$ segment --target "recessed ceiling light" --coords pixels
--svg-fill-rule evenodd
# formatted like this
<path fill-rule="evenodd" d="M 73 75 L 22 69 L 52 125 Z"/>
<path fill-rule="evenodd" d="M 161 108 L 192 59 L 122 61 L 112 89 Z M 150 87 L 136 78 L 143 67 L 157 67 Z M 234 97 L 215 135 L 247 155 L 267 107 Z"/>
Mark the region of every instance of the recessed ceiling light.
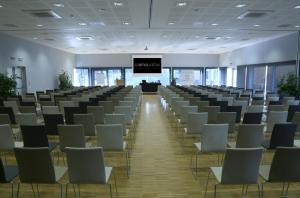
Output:
<path fill-rule="evenodd" d="M 84 23 L 77 23 L 82 26 L 86 26 L 88 24 Z"/>
<path fill-rule="evenodd" d="M 39 27 L 43 27 L 43 25 L 42 24 L 38 24 L 35 26 Z"/>
<path fill-rule="evenodd" d="M 115 5 L 113 6 L 120 7 L 124 5 L 123 2 L 114 2 L 113 4 Z"/>
<path fill-rule="evenodd" d="M 76 37 L 77 40 L 95 40 L 90 36 L 79 36 L 81 37 Z"/>
<path fill-rule="evenodd" d="M 99 11 L 97 12 L 103 12 L 107 10 L 105 8 L 101 8 L 97 10 Z"/>
<path fill-rule="evenodd" d="M 58 7 L 64 7 L 64 4 L 60 3 L 54 3 L 53 6 Z"/>
<path fill-rule="evenodd" d="M 228 39 L 231 39 L 233 37 L 228 36 L 224 38 Z"/>
<path fill-rule="evenodd" d="M 293 8 L 297 9 L 300 9 L 300 5 L 298 5 Z"/>
<path fill-rule="evenodd" d="M 167 38 L 167 35 L 162 35 L 163 38 Z"/>
<path fill-rule="evenodd" d="M 0 5 L 0 9 L 1 8 L 4 6 Z"/>
<path fill-rule="evenodd" d="M 123 22 L 123 25 L 129 25 L 131 23 L 127 22 Z"/>
<path fill-rule="evenodd" d="M 178 7 L 182 7 L 187 6 L 187 2 L 178 2 L 177 5 Z"/>
<path fill-rule="evenodd" d="M 256 24 L 255 23 L 254 27 L 260 27 L 260 25 Z"/>
<path fill-rule="evenodd" d="M 33 37 L 34 41 L 35 40 L 39 39 L 37 37 Z"/>
<path fill-rule="evenodd" d="M 198 35 L 196 35 L 195 38 L 198 39 L 201 37 Z"/>
<path fill-rule="evenodd" d="M 295 28 L 300 28 L 300 25 L 296 25 Z"/>
<path fill-rule="evenodd" d="M 168 25 L 174 25 L 176 23 L 172 22 L 169 22 Z"/>
<path fill-rule="evenodd" d="M 241 8 L 246 6 L 246 4 L 239 4 L 234 7 L 238 8 Z"/>
<path fill-rule="evenodd" d="M 216 23 L 214 23 L 210 25 L 214 26 L 218 26 L 218 24 Z"/>

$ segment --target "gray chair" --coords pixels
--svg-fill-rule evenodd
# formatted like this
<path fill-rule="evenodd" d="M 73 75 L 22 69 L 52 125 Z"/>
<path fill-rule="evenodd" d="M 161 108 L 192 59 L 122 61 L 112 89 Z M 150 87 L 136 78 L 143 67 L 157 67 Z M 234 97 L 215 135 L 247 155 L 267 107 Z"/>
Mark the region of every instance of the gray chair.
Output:
<path fill-rule="evenodd" d="M 121 124 L 123 127 L 123 136 L 125 136 L 129 135 L 129 131 L 126 126 L 126 119 L 124 114 L 105 114 L 104 121 L 105 124 Z"/>
<path fill-rule="evenodd" d="M 249 105 L 246 112 L 249 113 L 262 113 L 263 111 L 264 106 L 262 105 L 251 105 L 250 107 Z"/>
<path fill-rule="evenodd" d="M 23 125 L 36 125 L 38 124 L 37 117 L 35 113 L 19 113 L 17 114 L 16 115 L 16 121 L 20 126 Z"/>
<path fill-rule="evenodd" d="M 51 157 L 49 148 L 45 147 L 39 147 L 41 148 L 35 147 L 37 148 L 15 148 L 14 150 L 19 171 L 19 178 L 21 183 L 26 183 L 32 185 L 32 189 L 35 197 L 35 192 L 33 186 L 33 184 L 48 184 L 59 184 L 58 182 L 63 176 L 68 168 L 59 166 L 54 166 Z M 18 184 L 17 198 L 19 195 L 20 187 L 20 183 Z M 62 184 L 60 184 L 60 193 L 62 198 Z M 39 190 L 37 190 L 37 196 L 39 196 Z"/>
<path fill-rule="evenodd" d="M 100 106 L 87 106 L 87 113 L 95 115 L 94 116 L 95 120 L 95 124 L 103 124 L 104 122 L 104 107 Z"/>
<path fill-rule="evenodd" d="M 184 128 L 185 134 L 196 134 L 200 135 L 203 129 L 203 125 L 206 124 L 207 124 L 208 118 L 208 113 L 206 112 L 201 112 L 197 113 L 191 112 L 193 113 L 188 113 L 187 122 L 187 126 L 188 127 Z"/>
<path fill-rule="evenodd" d="M 293 118 L 292 117 L 292 122 L 293 124 L 297 124 L 297 130 L 295 131 L 299 132 L 300 130 L 300 112 L 295 112 Z"/>
<path fill-rule="evenodd" d="M 77 147 L 82 148 L 86 147 L 86 141 L 84 131 L 84 129 L 82 125 L 58 125 L 59 143 L 61 144 L 59 144 L 61 152 L 65 152 L 65 148 L 68 147 Z"/>
<path fill-rule="evenodd" d="M 95 121 L 94 114 L 74 114 L 74 124 L 81 124 L 83 126 L 84 130 L 85 136 L 95 136 Z"/>
<path fill-rule="evenodd" d="M 6 125 L 0 125 L 0 151 L 3 152 L 13 152 L 13 150 L 14 148 L 23 147 L 23 142 L 15 142 L 13 135 L 13 132 L 11 128 L 8 124 L 4 124 Z"/>
<path fill-rule="evenodd" d="M 99 101 L 98 104 L 99 106 L 103 106 L 104 110 L 104 113 L 107 114 L 112 114 L 114 110 L 114 106 L 112 101 Z"/>
<path fill-rule="evenodd" d="M 229 133 L 234 133 L 235 131 L 236 114 L 236 112 L 219 112 L 218 111 L 217 116 L 216 124 L 225 124 L 225 123 L 229 124 L 228 134 Z"/>
<path fill-rule="evenodd" d="M 104 161 L 103 148 L 99 147 L 93 148 L 79 148 L 67 147 L 66 150 L 68 169 L 69 180 L 70 184 L 75 184 L 79 188 L 79 184 L 104 184 L 109 186 L 110 192 L 110 197 L 112 198 L 112 186 L 109 182 L 109 180 L 113 170 L 113 167 L 109 167 L 105 166 Z M 114 176 L 116 192 L 117 190 L 116 181 Z M 68 183 L 66 187 L 66 192 L 68 192 Z"/>
<path fill-rule="evenodd" d="M 219 163 L 219 153 L 223 153 L 226 151 L 227 145 L 228 130 L 229 126 L 228 124 L 206 124 L 203 126 L 203 130 L 201 138 L 201 142 L 193 143 L 196 148 L 196 156 L 195 166 L 196 174 L 197 176 L 198 166 L 198 154 L 203 153 L 217 153 L 218 155 L 218 165 Z M 192 158 L 191 161 L 192 163 Z"/>
<path fill-rule="evenodd" d="M 276 183 L 283 183 L 283 189 L 282 187 L 281 197 L 287 197 L 289 187 L 290 183 L 299 182 L 300 182 L 300 148 L 292 147 L 277 147 L 271 165 L 263 165 L 260 167 L 259 172 L 261 176 L 264 180 L 265 182 Z M 263 183 L 262 185 L 262 194 L 263 192 Z"/>
<path fill-rule="evenodd" d="M 266 131 L 268 132 L 272 132 L 273 130 L 274 125 L 278 123 L 286 123 L 287 121 L 288 112 L 286 111 L 270 111 L 268 114 L 266 124 L 267 122 L 267 127 Z"/>
<path fill-rule="evenodd" d="M 241 124 L 239 127 L 236 142 L 229 142 L 228 145 L 229 147 L 234 148 L 252 148 L 261 147 L 263 142 L 264 142 L 264 125 L 262 124 Z"/>
<path fill-rule="evenodd" d="M 1 157 L 0 159 L 0 184 L 3 184 L 7 183 L 11 185 L 11 197 L 13 198 L 14 194 L 14 186 L 13 181 L 18 175 L 18 168 L 17 166 L 13 166 L 9 165 L 10 166 L 4 166 Z"/>
<path fill-rule="evenodd" d="M 207 179 L 204 198 L 206 197 L 207 189 L 210 175 L 212 172 L 218 182 L 214 186 L 214 197 L 216 197 L 217 189 L 217 185 L 221 184 L 222 185 L 243 185 L 242 193 L 242 197 L 246 195 L 247 191 L 248 185 L 255 184 L 258 186 L 258 197 L 261 197 L 260 189 L 258 181 L 259 175 L 259 166 L 262 158 L 263 148 L 243 148 L 227 149 L 225 155 L 223 167 L 211 167 Z M 244 185 L 246 185 L 246 189 L 245 191 Z"/>
<path fill-rule="evenodd" d="M 0 114 L 0 124 L 11 124 L 10 118 L 8 114 Z"/>
<path fill-rule="evenodd" d="M 45 114 L 61 114 L 61 113 L 58 106 L 42 106 L 42 113 Z"/>
<path fill-rule="evenodd" d="M 15 101 L 3 101 L 4 108 L 5 107 L 11 107 L 12 108 L 15 115 L 20 112 L 19 109 L 18 103 Z"/>
<path fill-rule="evenodd" d="M 132 107 L 130 106 L 115 106 L 115 110 L 114 113 L 119 114 L 124 114 L 125 116 L 126 124 L 129 125 L 133 124 L 133 120 Z"/>
<path fill-rule="evenodd" d="M 208 114 L 208 123 L 211 124 L 215 124 L 217 119 L 217 113 L 220 112 L 220 106 L 205 106 L 207 107 L 203 107 L 203 112 L 207 112 Z"/>

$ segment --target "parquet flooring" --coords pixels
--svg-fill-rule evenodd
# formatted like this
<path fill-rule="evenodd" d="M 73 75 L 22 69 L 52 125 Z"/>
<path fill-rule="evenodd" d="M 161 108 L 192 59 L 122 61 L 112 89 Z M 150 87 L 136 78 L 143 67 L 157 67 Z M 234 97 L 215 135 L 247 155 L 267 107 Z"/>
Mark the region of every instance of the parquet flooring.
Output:
<path fill-rule="evenodd" d="M 190 165 L 191 154 L 193 153 L 193 142 L 198 141 L 195 139 L 187 139 L 184 144 L 186 146 L 182 146 L 178 137 L 175 132 L 176 128 L 171 124 L 171 120 L 167 117 L 167 113 L 161 108 L 158 95 L 144 95 L 142 102 L 142 109 L 137 128 L 136 139 L 131 158 L 131 174 L 129 179 L 126 174 L 124 157 L 120 154 L 105 153 L 106 164 L 114 166 L 114 170 L 117 178 L 118 193 L 118 197 L 123 198 L 196 198 L 203 197 L 205 184 L 208 172 L 208 166 L 217 166 L 217 156 L 212 154 L 199 156 L 199 163 L 200 167 L 197 179 L 192 172 Z M 109 197 L 108 186 L 98 185 L 85 185 L 81 187 L 81 197 L 92 198 Z M 230 198 L 241 197 L 241 186 L 219 186 L 217 197 Z M 40 197 L 50 198 L 55 197 L 59 197 L 59 186 L 49 185 L 44 185 L 40 187 Z M 281 184 L 266 184 L 264 197 L 271 198 L 280 197 Z M 20 197 L 25 198 L 33 197 L 31 187 L 27 185 L 23 185 L 21 189 Z M 300 191 L 299 184 L 293 184 L 290 188 L 289 197 L 294 198 L 300 197 Z M 0 198 L 10 197 L 10 190 L 6 184 L 0 184 Z M 248 197 L 257 197 L 256 186 L 249 186 Z M 213 197 L 213 189 L 214 179 L 210 179 L 207 197 Z M 266 164 L 271 162 L 272 153 L 267 153 L 264 156 Z M 8 159 L 9 164 L 16 164 L 12 154 Z M 68 197 L 75 197 L 71 187 L 68 192 Z M 61 182 L 67 183 L 67 175 L 65 175 Z M 62 160 L 58 164 L 63 165 Z M 15 182 L 19 182 L 17 178 Z M 116 192 L 113 196 L 116 197 Z"/>

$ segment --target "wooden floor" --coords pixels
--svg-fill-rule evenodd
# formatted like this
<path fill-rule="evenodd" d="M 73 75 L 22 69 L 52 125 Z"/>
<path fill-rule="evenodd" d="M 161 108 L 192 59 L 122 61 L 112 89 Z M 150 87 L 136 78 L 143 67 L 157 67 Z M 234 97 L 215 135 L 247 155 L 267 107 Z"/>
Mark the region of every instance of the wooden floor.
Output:
<path fill-rule="evenodd" d="M 191 155 L 193 152 L 192 143 L 196 141 L 192 139 L 185 141 L 185 148 L 181 145 L 180 141 L 175 132 L 175 128 L 167 117 L 167 113 L 161 108 L 158 95 L 143 95 L 142 109 L 137 128 L 137 135 L 131 158 L 131 174 L 129 179 L 126 175 L 125 162 L 122 154 L 105 154 L 106 164 L 114 166 L 117 179 L 118 193 L 118 197 L 123 198 L 194 198 L 203 197 L 205 184 L 208 172 L 208 167 L 217 165 L 217 155 L 203 155 L 199 156 L 200 167 L 198 178 L 195 177 L 190 166 Z M 95 185 L 88 185 L 86 186 L 81 186 L 81 197 L 97 198 L 104 197 L 109 197 L 109 192 L 107 186 Z M 224 197 L 228 198 L 235 197 L 241 197 L 241 186 L 219 186 L 217 197 Z M 53 197 L 59 197 L 59 186 L 50 185 L 44 186 L 40 186 L 40 197 L 52 198 Z M 264 197 L 280 197 L 281 184 L 266 184 Z M 31 187 L 27 185 L 23 185 L 21 189 L 20 197 L 33 197 Z M 299 184 L 293 184 L 290 189 L 289 197 L 300 197 L 300 191 Z M 0 187 L 0 198 L 10 197 L 10 191 L 7 185 L 2 184 Z M 213 185 L 216 181 L 212 178 L 209 183 L 207 197 L 213 197 Z M 257 197 L 256 186 L 249 186 L 248 197 Z M 270 163 L 272 153 L 265 154 L 266 163 Z M 68 197 L 75 197 L 72 188 L 69 188 Z M 16 164 L 12 156 L 9 159 L 9 163 Z M 67 183 L 67 174 L 60 182 Z M 62 160 L 58 163 L 62 165 Z M 116 197 L 116 192 L 113 196 Z"/>

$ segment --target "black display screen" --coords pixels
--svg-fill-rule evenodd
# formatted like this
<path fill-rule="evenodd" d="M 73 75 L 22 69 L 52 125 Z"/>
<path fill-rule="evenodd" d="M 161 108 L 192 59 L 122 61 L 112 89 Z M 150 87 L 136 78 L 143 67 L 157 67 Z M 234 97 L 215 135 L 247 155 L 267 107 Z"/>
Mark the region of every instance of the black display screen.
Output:
<path fill-rule="evenodd" d="M 148 73 L 153 73 L 160 74 L 162 70 L 162 65 L 161 67 L 162 59 L 160 58 L 133 58 L 133 73 L 137 74 Z"/>

